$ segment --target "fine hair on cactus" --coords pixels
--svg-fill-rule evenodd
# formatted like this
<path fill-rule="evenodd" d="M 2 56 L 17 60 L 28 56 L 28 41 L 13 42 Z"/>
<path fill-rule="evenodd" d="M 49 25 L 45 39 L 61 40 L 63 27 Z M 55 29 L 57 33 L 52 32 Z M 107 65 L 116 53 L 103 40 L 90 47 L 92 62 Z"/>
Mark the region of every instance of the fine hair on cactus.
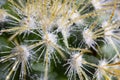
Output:
<path fill-rule="evenodd" d="M 0 80 L 120 80 L 120 0 L 3 0 L 4 2 L 1 0 L 0 3 Z"/>

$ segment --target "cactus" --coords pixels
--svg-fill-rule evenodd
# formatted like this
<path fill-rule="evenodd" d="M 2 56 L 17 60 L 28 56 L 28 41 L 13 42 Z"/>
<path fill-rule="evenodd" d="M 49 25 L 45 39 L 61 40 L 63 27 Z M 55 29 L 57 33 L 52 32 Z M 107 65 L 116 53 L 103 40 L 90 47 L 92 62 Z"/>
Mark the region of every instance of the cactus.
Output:
<path fill-rule="evenodd" d="M 119 29 L 120 23 L 120 8 L 119 10 L 120 4 L 120 0 L 7 0 L 1 5 L 0 10 L 0 66 L 0 80 L 120 80 L 120 49 L 119 51 L 120 45 L 120 27 Z"/>

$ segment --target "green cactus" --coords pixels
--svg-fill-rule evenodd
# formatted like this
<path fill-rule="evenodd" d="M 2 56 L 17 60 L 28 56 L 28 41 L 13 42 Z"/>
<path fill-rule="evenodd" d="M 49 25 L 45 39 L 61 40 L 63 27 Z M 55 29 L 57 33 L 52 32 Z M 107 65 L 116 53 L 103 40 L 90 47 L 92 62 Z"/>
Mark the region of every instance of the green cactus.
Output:
<path fill-rule="evenodd" d="M 120 80 L 120 49 L 119 51 L 120 45 L 120 12 L 120 0 L 5 0 L 1 0 L 0 13 L 0 80 Z"/>

